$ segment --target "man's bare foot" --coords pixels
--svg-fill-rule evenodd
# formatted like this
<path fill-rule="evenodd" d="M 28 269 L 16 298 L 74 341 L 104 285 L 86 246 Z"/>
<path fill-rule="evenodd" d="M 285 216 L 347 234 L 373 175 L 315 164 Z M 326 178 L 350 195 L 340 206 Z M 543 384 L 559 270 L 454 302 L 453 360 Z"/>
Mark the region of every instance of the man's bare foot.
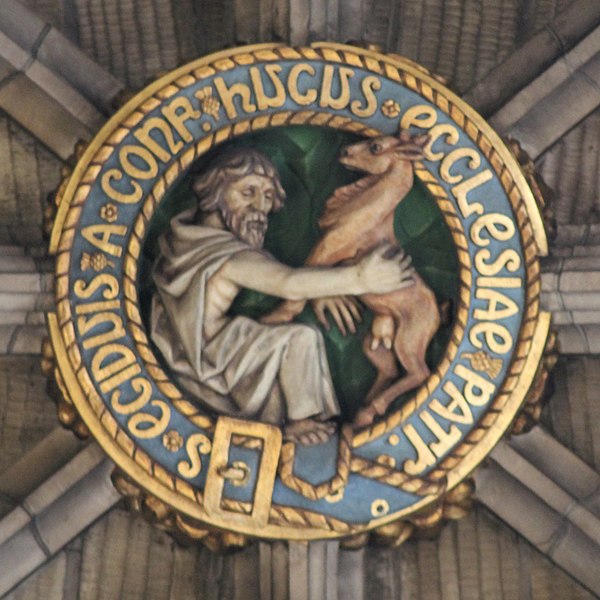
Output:
<path fill-rule="evenodd" d="M 284 440 L 291 441 L 307 446 L 315 445 L 323 443 L 334 433 L 336 428 L 335 423 L 330 421 L 324 422 L 311 418 L 294 421 L 289 421 L 284 428 Z"/>

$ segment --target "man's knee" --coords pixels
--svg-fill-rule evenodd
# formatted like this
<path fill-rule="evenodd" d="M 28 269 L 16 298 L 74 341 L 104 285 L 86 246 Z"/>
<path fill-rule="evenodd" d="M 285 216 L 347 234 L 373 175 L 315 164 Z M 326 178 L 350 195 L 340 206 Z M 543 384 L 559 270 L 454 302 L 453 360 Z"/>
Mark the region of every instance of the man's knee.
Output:
<path fill-rule="evenodd" d="M 322 339 L 319 331 L 308 325 L 293 325 L 294 329 L 291 339 L 291 343 L 302 343 L 312 346 L 319 345 Z"/>

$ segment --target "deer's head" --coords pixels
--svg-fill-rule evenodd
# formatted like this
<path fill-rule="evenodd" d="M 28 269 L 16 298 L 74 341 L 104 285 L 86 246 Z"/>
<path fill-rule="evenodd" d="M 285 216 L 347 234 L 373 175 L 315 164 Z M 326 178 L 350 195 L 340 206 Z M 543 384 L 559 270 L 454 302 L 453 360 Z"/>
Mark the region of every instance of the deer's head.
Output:
<path fill-rule="evenodd" d="M 408 131 L 402 130 L 397 136 L 391 135 L 381 136 L 347 146 L 341 150 L 339 159 L 341 164 L 350 169 L 376 175 L 384 174 L 401 161 L 415 161 L 421 159 L 424 155 L 423 149 L 430 139 L 427 134 L 411 137 Z"/>

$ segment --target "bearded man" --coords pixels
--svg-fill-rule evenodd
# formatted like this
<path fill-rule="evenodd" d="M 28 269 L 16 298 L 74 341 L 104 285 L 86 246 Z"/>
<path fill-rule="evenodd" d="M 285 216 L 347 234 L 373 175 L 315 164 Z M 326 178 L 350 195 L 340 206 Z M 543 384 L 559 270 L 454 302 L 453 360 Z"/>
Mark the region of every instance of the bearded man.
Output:
<path fill-rule="evenodd" d="M 219 414 L 283 425 L 285 438 L 307 445 L 324 442 L 336 428 L 331 419 L 340 413 L 326 357 L 324 341 L 318 329 L 302 324 L 265 325 L 243 316 L 232 316 L 227 313 L 242 287 L 292 300 L 321 298 L 344 294 L 384 293 L 412 284 L 410 259 L 405 257 L 384 258 L 390 248 L 381 247 L 355 265 L 330 268 L 291 268 L 278 262 L 262 248 L 268 224 L 268 213 L 282 208 L 285 197 L 275 166 L 263 155 L 252 149 L 224 152 L 192 185 L 199 206 L 175 217 L 159 241 L 160 253 L 152 271 L 157 290 L 152 303 L 151 336 L 177 381 L 192 399 Z"/>

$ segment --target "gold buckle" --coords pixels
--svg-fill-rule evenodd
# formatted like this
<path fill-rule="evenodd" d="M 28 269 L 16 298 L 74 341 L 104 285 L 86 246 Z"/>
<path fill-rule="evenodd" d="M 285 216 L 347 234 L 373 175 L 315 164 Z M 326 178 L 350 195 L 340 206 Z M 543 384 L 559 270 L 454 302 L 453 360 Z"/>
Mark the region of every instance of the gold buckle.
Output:
<path fill-rule="evenodd" d="M 228 522 L 244 524 L 263 525 L 268 524 L 272 495 L 283 437 L 279 428 L 263 423 L 240 420 L 222 416 L 217 420 L 204 494 L 204 507 L 208 515 L 226 518 Z M 238 486 L 246 485 L 252 476 L 248 467 L 243 461 L 235 461 L 229 465 L 229 451 L 234 437 L 247 438 L 250 444 L 254 440 L 262 445 L 261 455 L 258 462 L 259 466 L 252 501 L 249 506 L 239 503 L 237 509 L 232 502 L 229 507 L 224 505 L 223 490 L 226 481 Z"/>

